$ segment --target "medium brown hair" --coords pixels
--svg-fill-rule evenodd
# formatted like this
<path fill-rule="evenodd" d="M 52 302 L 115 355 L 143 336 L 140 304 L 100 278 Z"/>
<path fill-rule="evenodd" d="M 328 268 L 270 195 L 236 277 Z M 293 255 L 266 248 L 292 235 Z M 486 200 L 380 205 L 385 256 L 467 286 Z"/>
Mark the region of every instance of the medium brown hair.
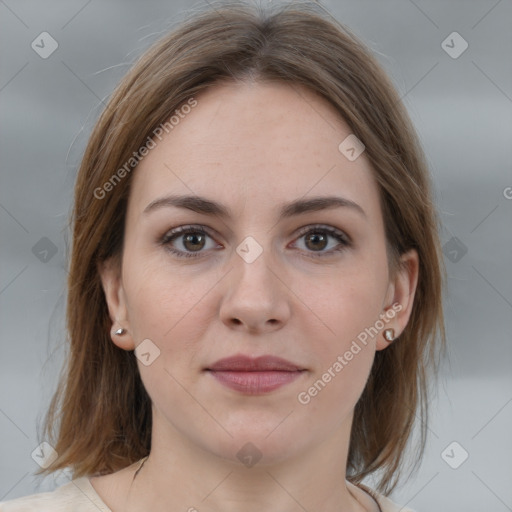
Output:
<path fill-rule="evenodd" d="M 277 81 L 308 88 L 327 100 L 365 146 L 379 190 L 389 252 L 389 265 L 392 273 L 398 268 L 400 255 L 413 247 L 419 254 L 419 278 L 409 323 L 399 338 L 385 350 L 377 351 L 366 386 L 355 407 L 347 465 L 347 479 L 357 484 L 367 476 L 380 471 L 377 490 L 388 495 L 398 483 L 404 462 L 404 456 L 419 408 L 421 439 L 416 443 L 415 470 L 424 452 L 427 434 L 429 369 L 435 376 L 446 347 L 442 305 L 442 293 L 445 274 L 438 236 L 438 218 L 434 207 L 427 163 L 409 116 L 392 83 L 368 48 L 347 28 L 332 20 L 316 3 L 295 3 L 268 10 L 235 2 L 225 3 L 194 13 L 145 52 L 119 84 L 95 126 L 83 156 L 76 183 L 72 224 L 72 250 L 68 280 L 67 321 L 69 352 L 59 385 L 52 399 L 44 423 L 44 437 L 59 454 L 54 463 L 37 475 L 71 467 L 74 477 L 116 472 L 149 454 L 151 443 L 151 401 L 141 381 L 134 352 L 120 349 L 110 339 L 111 323 L 97 265 L 111 258 L 119 265 L 122 257 L 125 217 L 133 172 L 128 172 L 101 200 L 95 195 L 130 158 L 161 123 L 165 123 L 178 107 L 207 88 L 226 80 Z"/>

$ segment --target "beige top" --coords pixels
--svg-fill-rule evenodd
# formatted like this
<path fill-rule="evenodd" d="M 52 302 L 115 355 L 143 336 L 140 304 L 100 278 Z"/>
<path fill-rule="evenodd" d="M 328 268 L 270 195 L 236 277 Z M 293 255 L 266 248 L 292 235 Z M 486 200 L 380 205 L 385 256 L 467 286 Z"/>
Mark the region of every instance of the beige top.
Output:
<path fill-rule="evenodd" d="M 88 477 L 83 476 L 59 487 L 53 491 L 35 494 L 3 502 L 0 502 L 0 512 L 113 512 L 102 500 L 91 483 Z M 370 512 L 415 512 L 411 509 L 401 507 L 383 495 L 362 484 L 355 485 L 346 480 L 348 491 Z M 140 461 L 138 468 L 140 468 L 145 458 Z"/>

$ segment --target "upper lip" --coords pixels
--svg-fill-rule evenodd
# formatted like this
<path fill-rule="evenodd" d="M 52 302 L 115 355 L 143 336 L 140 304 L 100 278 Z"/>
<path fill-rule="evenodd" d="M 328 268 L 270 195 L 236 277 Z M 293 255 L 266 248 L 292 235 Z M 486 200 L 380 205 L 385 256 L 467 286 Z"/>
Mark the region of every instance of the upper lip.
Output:
<path fill-rule="evenodd" d="M 206 370 L 219 371 L 297 371 L 305 369 L 293 363 L 284 359 L 274 356 L 266 355 L 255 358 L 244 355 L 237 355 L 219 360 L 212 365 L 206 368 Z"/>

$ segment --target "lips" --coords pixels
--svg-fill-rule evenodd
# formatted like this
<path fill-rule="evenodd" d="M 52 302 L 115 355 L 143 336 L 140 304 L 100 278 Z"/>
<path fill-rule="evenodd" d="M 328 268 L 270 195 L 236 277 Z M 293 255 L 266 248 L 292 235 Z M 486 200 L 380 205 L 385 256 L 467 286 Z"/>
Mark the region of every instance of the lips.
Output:
<path fill-rule="evenodd" d="M 214 364 L 205 370 L 211 375 L 221 384 L 231 389 L 244 394 L 251 395 L 257 395 L 270 392 L 283 386 L 293 381 L 306 372 L 306 370 L 291 362 L 281 358 L 273 356 L 263 356 L 256 358 L 241 355 L 237 355 L 232 357 L 219 360 Z"/>
<path fill-rule="evenodd" d="M 241 355 L 237 355 L 231 357 L 219 360 L 210 367 L 205 369 L 213 371 L 256 372 L 279 371 L 291 372 L 304 370 L 302 368 L 291 362 L 275 356 L 262 356 L 255 358 Z"/>

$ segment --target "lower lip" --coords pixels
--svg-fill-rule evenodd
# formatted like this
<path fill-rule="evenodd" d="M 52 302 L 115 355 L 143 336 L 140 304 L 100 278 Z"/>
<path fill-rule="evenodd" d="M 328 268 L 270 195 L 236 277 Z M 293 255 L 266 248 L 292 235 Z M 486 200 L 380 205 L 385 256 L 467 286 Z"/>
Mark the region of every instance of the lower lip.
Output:
<path fill-rule="evenodd" d="M 269 392 L 281 387 L 297 379 L 303 372 L 301 371 L 265 371 L 257 372 L 253 371 L 249 372 L 235 371 L 212 371 L 208 371 L 222 384 L 230 388 L 243 393 L 253 395 L 261 394 Z"/>

